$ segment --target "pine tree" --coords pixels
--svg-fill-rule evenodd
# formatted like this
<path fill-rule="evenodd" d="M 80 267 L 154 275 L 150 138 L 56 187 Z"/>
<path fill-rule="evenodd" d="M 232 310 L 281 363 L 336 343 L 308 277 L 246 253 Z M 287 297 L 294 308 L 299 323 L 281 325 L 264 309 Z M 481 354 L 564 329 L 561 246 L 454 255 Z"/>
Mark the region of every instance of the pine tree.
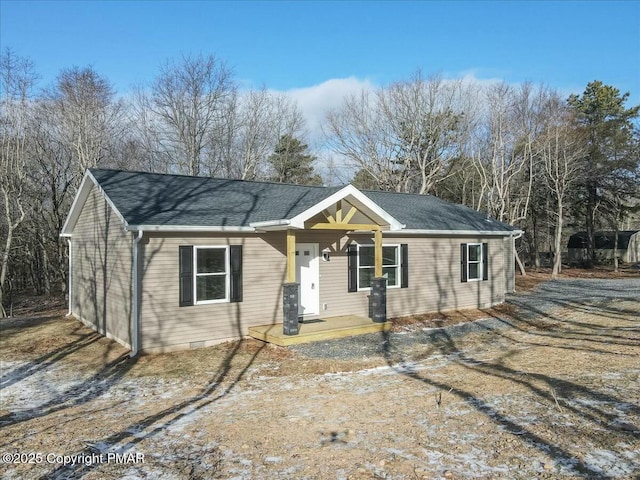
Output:
<path fill-rule="evenodd" d="M 640 106 L 624 108 L 630 93 L 620 94 L 619 90 L 611 86 L 605 85 L 600 81 L 593 81 L 588 84 L 582 96 L 571 95 L 567 103 L 573 108 L 579 127 L 584 130 L 584 136 L 587 142 L 586 148 L 587 154 L 583 160 L 581 171 L 581 180 L 578 190 L 577 206 L 582 206 L 588 240 L 588 264 L 593 265 L 595 258 L 595 232 L 597 225 L 595 214 L 599 207 L 611 202 L 612 198 L 618 199 L 622 191 L 629 192 L 621 183 L 627 179 L 635 178 L 639 167 L 639 160 L 634 153 L 637 139 L 634 133 L 632 120 L 640 115 Z M 620 210 L 615 215 L 620 216 Z"/>
<path fill-rule="evenodd" d="M 322 179 L 314 170 L 313 163 L 316 159 L 316 157 L 308 153 L 308 146 L 296 138 L 290 135 L 283 135 L 276 146 L 274 152 L 268 159 L 272 172 L 271 180 L 280 183 L 288 183 L 308 185 L 322 185 Z"/>

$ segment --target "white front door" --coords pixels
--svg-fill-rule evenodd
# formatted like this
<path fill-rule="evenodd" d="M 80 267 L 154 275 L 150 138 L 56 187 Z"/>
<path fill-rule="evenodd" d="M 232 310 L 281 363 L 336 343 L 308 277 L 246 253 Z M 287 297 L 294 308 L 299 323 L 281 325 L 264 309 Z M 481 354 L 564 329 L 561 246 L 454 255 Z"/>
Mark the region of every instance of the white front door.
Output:
<path fill-rule="evenodd" d="M 299 283 L 299 315 L 313 315 L 319 313 L 319 245 L 310 243 L 301 243 L 296 245 L 296 282 Z"/>

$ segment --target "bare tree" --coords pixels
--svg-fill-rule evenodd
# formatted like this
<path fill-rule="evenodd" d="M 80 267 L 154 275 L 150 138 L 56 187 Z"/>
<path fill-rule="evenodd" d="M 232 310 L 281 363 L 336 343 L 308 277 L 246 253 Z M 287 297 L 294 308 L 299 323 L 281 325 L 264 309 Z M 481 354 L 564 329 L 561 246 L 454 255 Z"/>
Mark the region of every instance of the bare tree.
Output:
<path fill-rule="evenodd" d="M 548 90 L 542 86 L 536 88 L 530 84 L 524 84 L 517 89 L 503 83 L 490 86 L 486 91 L 485 104 L 485 118 L 481 120 L 476 130 L 475 145 L 473 152 L 474 164 L 481 179 L 481 195 L 476 209 L 483 209 L 485 200 L 487 212 L 499 220 L 516 226 L 526 221 L 529 214 L 533 188 L 537 170 L 536 163 L 537 157 L 533 149 L 535 139 L 540 133 L 543 125 L 541 111 L 549 95 Z M 526 271 L 516 251 L 516 260 L 523 275 Z"/>
<path fill-rule="evenodd" d="M 250 91 L 234 99 L 229 105 L 229 110 L 214 132 L 215 137 L 212 142 L 217 162 L 223 166 L 223 172 L 226 177 L 250 180 L 267 178 L 268 158 L 282 136 L 303 136 L 305 121 L 296 103 L 282 95 L 263 89 L 255 91 Z"/>
<path fill-rule="evenodd" d="M 391 139 L 393 138 L 391 128 L 380 110 L 377 95 L 363 90 L 359 95 L 351 95 L 346 97 L 341 107 L 328 112 L 323 130 L 327 138 L 327 143 L 335 153 L 345 158 L 351 168 L 361 172 L 376 183 L 378 189 L 388 191 L 401 191 L 402 185 L 397 173 L 397 165 L 394 161 L 396 154 L 396 146 Z"/>
<path fill-rule="evenodd" d="M 122 102 L 115 99 L 115 91 L 107 79 L 101 76 L 91 67 L 82 68 L 74 67 L 62 71 L 57 78 L 54 87 L 48 91 L 45 97 L 57 118 L 52 128 L 56 128 L 59 139 L 70 147 L 73 162 L 79 179 L 87 168 L 107 164 L 111 159 L 111 148 L 115 140 L 123 134 L 123 119 L 124 107 Z"/>
<path fill-rule="evenodd" d="M 203 162 L 211 147 L 210 143 L 213 138 L 212 130 L 225 112 L 225 105 L 233 94 L 235 87 L 230 69 L 213 55 L 207 56 L 183 56 L 179 63 L 168 61 L 162 67 L 159 76 L 152 85 L 149 103 L 151 110 L 155 116 L 153 120 L 160 146 L 171 158 L 178 171 L 197 176 L 202 173 Z"/>
<path fill-rule="evenodd" d="M 459 147 L 464 133 L 465 113 L 459 108 L 463 103 L 459 98 L 462 91 L 462 82 L 455 80 L 445 81 L 439 74 L 426 78 L 418 72 L 408 81 L 395 83 L 380 92 L 378 96 L 383 115 L 390 126 L 393 137 L 391 141 L 395 144 L 396 162 L 400 168 L 403 186 L 402 190 L 407 192 L 412 191 L 422 194 L 433 192 L 435 186 L 449 176 L 453 159 L 458 157 L 460 153 Z"/>
<path fill-rule="evenodd" d="M 566 106 L 557 95 L 553 95 L 548 100 L 545 106 L 545 120 L 546 124 L 543 133 L 536 139 L 536 150 L 542 159 L 547 187 L 555 204 L 555 210 L 551 213 L 555 218 L 554 241 L 554 260 L 552 272 L 552 276 L 556 277 L 561 270 L 562 242 L 563 225 L 565 214 L 565 207 L 568 189 L 578 180 L 578 174 L 580 167 L 579 161 L 585 154 L 584 142 L 578 137 L 577 131 L 571 123 L 569 112 Z"/>
<path fill-rule="evenodd" d="M 4 317 L 3 296 L 6 285 L 12 242 L 17 228 L 24 220 L 28 213 L 27 188 L 30 179 L 28 123 L 31 112 L 31 93 L 37 79 L 33 65 L 29 60 L 16 56 L 11 50 L 7 50 L 0 56 L 0 69 L 2 104 L 0 122 L 1 159 L 0 164 L 0 189 L 2 193 L 2 205 L 4 212 L 4 227 L 6 235 L 4 242 L 0 272 L 0 315 Z"/>
<path fill-rule="evenodd" d="M 139 86 L 134 89 L 131 103 L 128 110 L 128 121 L 131 126 L 131 134 L 128 139 L 129 147 L 137 149 L 136 162 L 139 168 L 145 171 L 160 173 L 171 173 L 174 162 L 171 151 L 163 148 L 162 132 L 160 119 L 154 113 L 150 97 L 143 88 Z"/>
<path fill-rule="evenodd" d="M 453 160 L 459 156 L 462 140 L 467 131 L 467 117 L 463 109 L 464 99 L 462 82 L 445 80 L 437 75 L 426 78 L 418 71 L 411 78 L 377 90 L 374 95 L 364 92 L 360 95 L 347 98 L 340 109 L 328 113 L 326 128 L 335 151 L 349 159 L 353 167 L 376 180 L 380 189 L 424 193 L 434 192 L 436 186 L 450 175 Z"/>

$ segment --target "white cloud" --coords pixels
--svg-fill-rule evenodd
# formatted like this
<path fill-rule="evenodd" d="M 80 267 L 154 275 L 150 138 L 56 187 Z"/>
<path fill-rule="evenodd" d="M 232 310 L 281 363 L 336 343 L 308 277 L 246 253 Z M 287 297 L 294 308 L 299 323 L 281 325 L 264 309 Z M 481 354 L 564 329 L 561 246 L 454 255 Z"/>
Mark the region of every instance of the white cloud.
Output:
<path fill-rule="evenodd" d="M 357 94 L 364 90 L 370 90 L 376 87 L 368 80 L 362 80 L 355 77 L 346 78 L 330 79 L 319 84 L 308 87 L 298 88 L 280 92 L 295 101 L 302 112 L 306 120 L 309 133 L 309 139 L 312 144 L 318 143 L 322 137 L 321 126 L 327 112 L 331 109 L 339 107 L 342 103 L 345 97 L 351 94 Z"/>

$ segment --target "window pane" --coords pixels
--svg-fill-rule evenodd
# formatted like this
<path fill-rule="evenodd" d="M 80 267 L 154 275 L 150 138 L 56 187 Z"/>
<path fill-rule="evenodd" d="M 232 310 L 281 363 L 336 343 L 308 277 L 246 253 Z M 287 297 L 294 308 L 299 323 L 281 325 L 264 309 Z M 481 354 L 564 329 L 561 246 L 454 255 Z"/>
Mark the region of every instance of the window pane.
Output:
<path fill-rule="evenodd" d="M 383 267 L 383 274 L 387 279 L 387 286 L 397 286 L 398 284 L 398 267 Z"/>
<path fill-rule="evenodd" d="M 197 301 L 225 299 L 226 295 L 226 275 L 216 275 L 214 276 L 206 276 L 196 277 L 197 292 Z"/>
<path fill-rule="evenodd" d="M 478 279 L 479 277 L 479 263 L 470 263 L 469 266 L 469 279 Z"/>
<path fill-rule="evenodd" d="M 479 244 L 475 245 L 469 245 L 468 248 L 468 259 L 470 262 L 475 261 L 479 261 L 481 256 L 481 246 L 482 245 Z"/>
<path fill-rule="evenodd" d="M 396 265 L 397 263 L 397 247 L 383 247 L 383 265 Z"/>
<path fill-rule="evenodd" d="M 359 271 L 359 288 L 371 288 L 371 281 L 373 277 L 374 273 L 374 269 L 370 268 L 361 268 Z"/>
<path fill-rule="evenodd" d="M 222 248 L 213 248 L 209 249 L 197 249 L 197 273 L 225 273 L 225 267 L 226 263 L 225 259 L 226 253 L 226 249 Z"/>
<path fill-rule="evenodd" d="M 374 247 L 370 246 L 361 246 L 359 249 L 360 266 L 374 266 Z"/>

